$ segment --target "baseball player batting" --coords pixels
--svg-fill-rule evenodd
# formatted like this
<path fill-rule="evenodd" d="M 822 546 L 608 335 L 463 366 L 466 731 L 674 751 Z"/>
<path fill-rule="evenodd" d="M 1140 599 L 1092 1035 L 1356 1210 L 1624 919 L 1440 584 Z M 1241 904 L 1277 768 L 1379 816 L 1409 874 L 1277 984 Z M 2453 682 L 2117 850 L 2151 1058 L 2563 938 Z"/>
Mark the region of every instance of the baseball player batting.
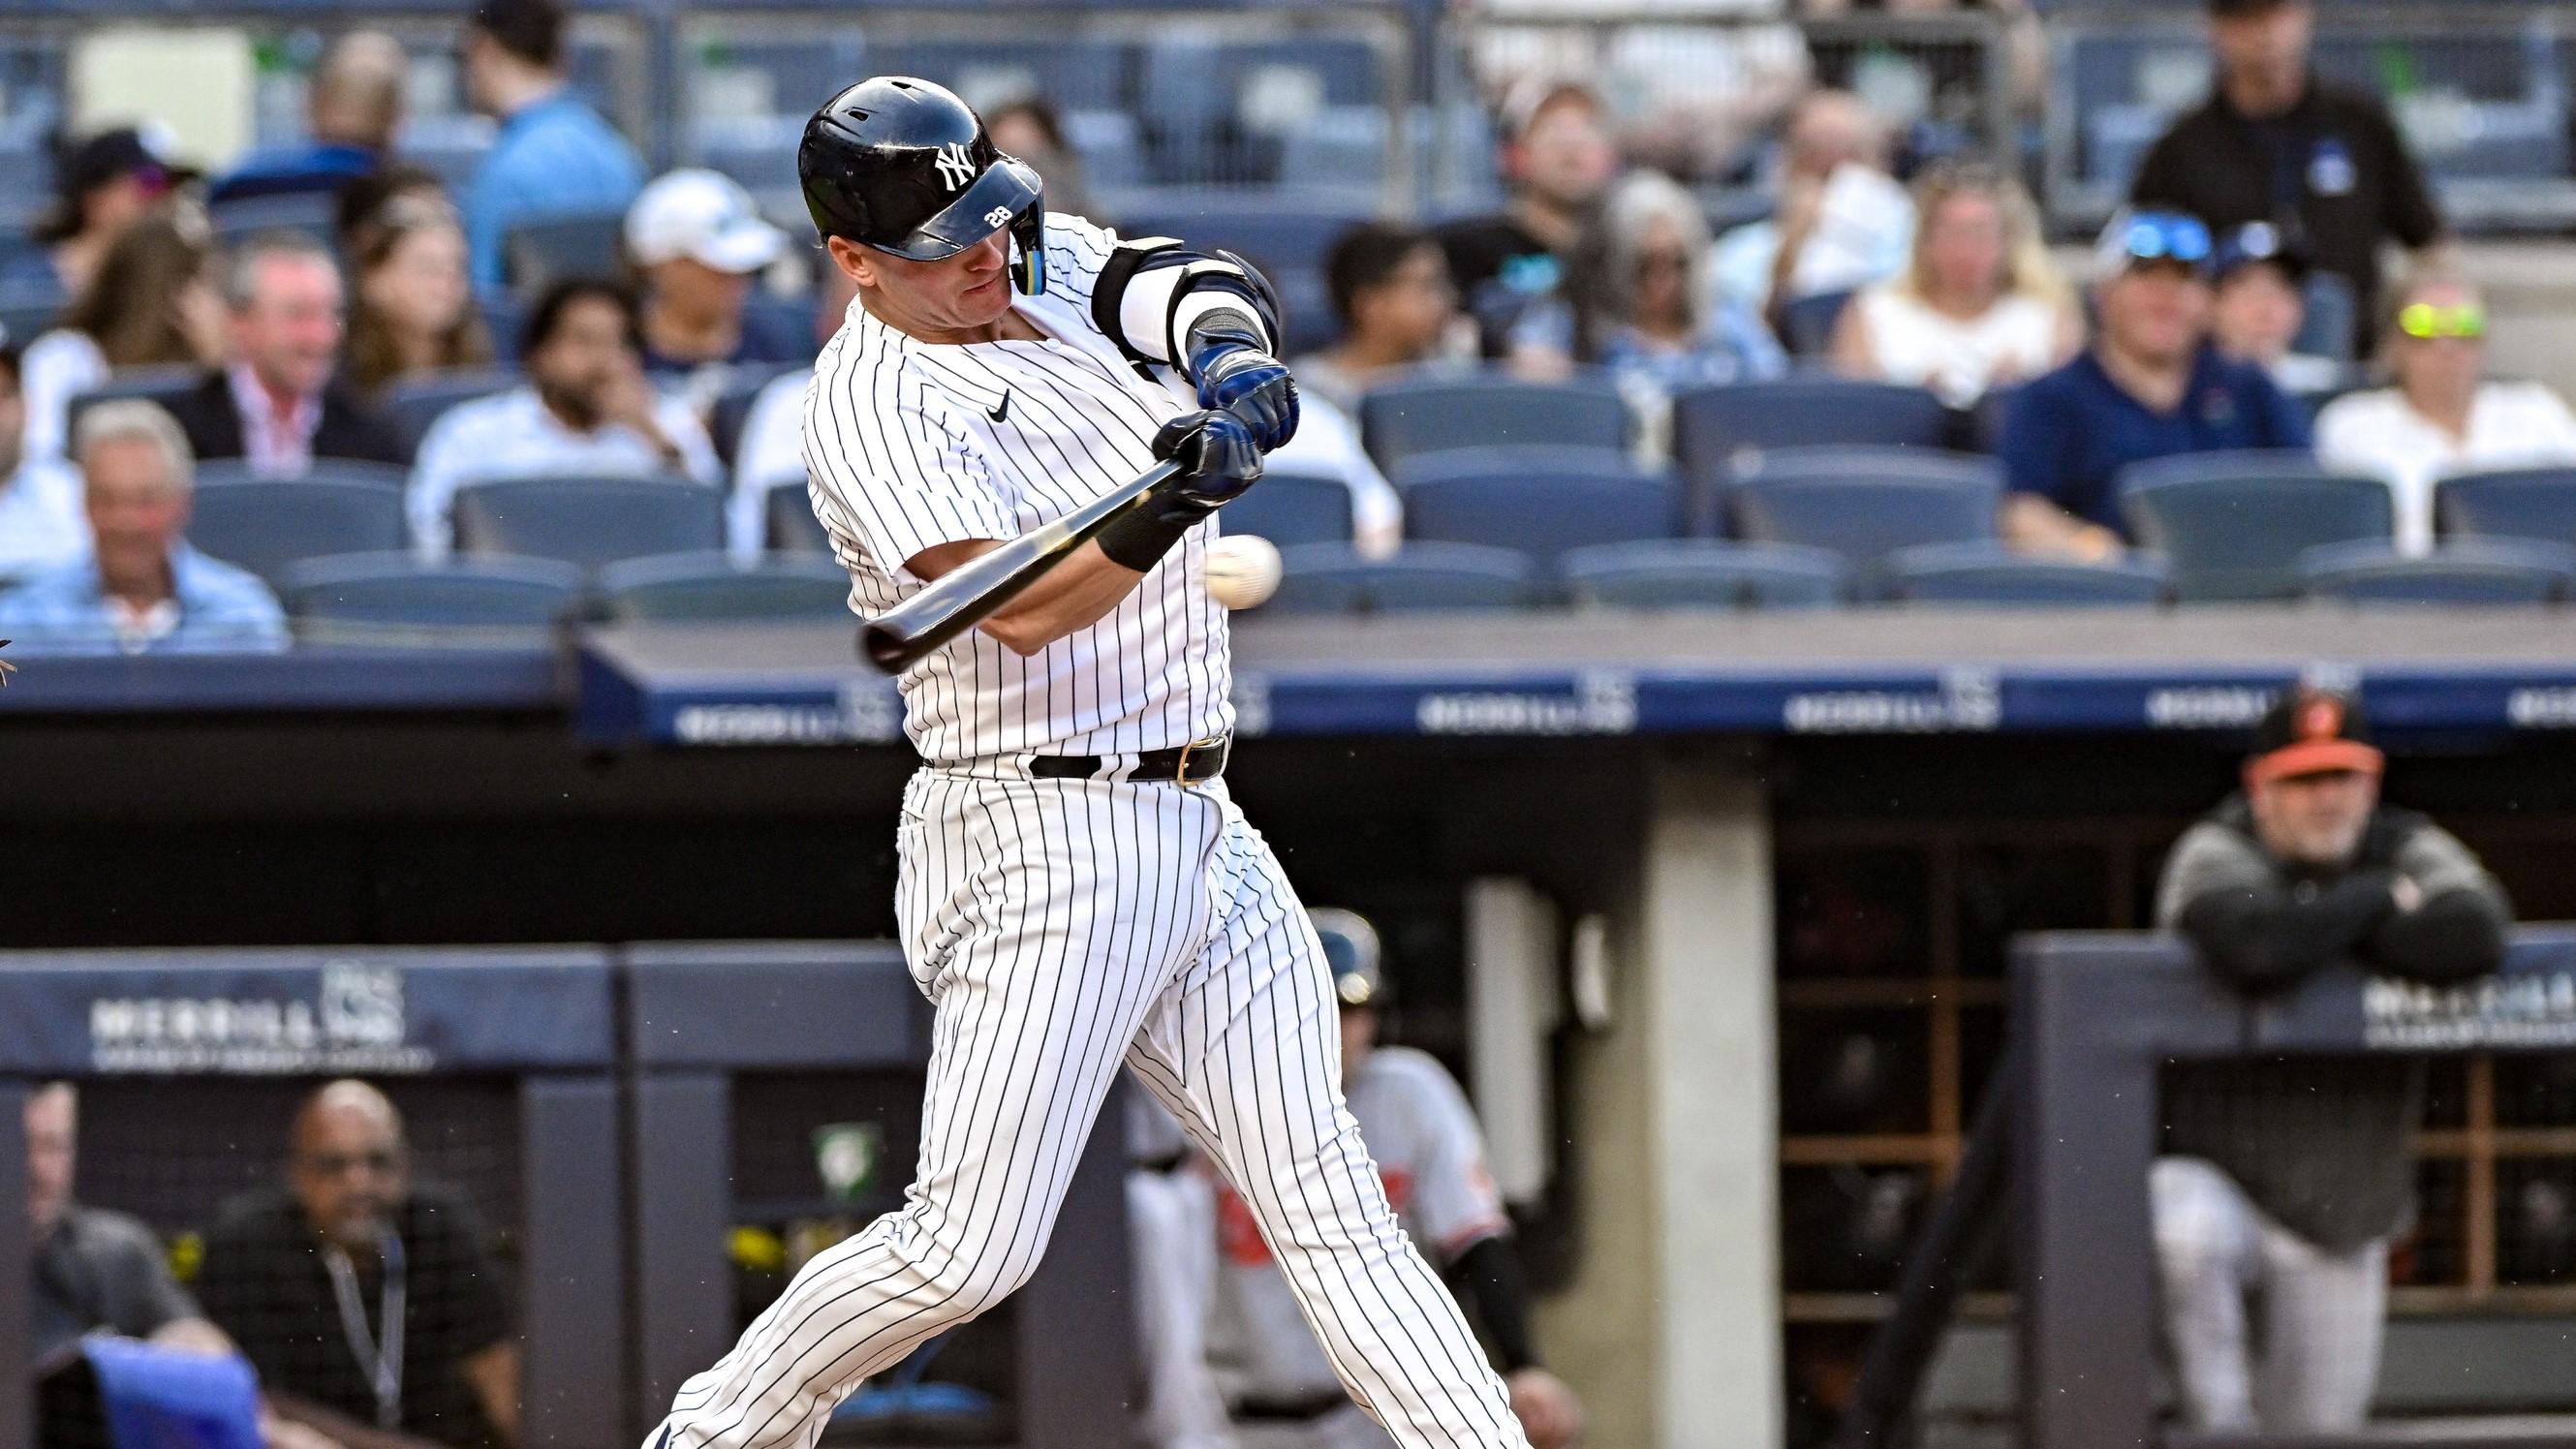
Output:
<path fill-rule="evenodd" d="M 1403 1446 L 1526 1446 L 1504 1391 L 1446 1291 L 1403 1234 L 1340 1092 L 1335 1004 L 1317 941 L 1273 854 L 1223 785 L 1231 720 L 1226 617 L 1200 586 L 1215 511 L 1258 480 L 1262 452 L 1292 435 L 1298 411 L 1267 286 L 1239 262 L 1168 239 L 1126 241 L 1077 217 L 1045 213 L 1039 176 L 995 147 L 974 112 L 940 86 L 884 76 L 845 89 L 809 120 L 798 153 L 799 181 L 827 250 L 858 291 L 808 393 L 803 441 L 811 501 L 853 579 L 853 606 L 879 615 L 966 562 L 1071 513 L 1170 459 L 1179 472 L 1000 609 L 901 673 L 907 732 L 926 763 L 906 787 L 899 826 L 898 918 L 909 968 L 935 1010 L 918 1173 L 903 1208 L 810 1263 L 723 1359 L 682 1386 L 654 1449 L 762 1449 L 815 1442 L 834 1403 L 931 1335 L 993 1307 L 1026 1280 L 1040 1258 L 1077 1157 L 1122 1063 L 1174 1114 L 1251 1208 L 1342 1387 Z"/>

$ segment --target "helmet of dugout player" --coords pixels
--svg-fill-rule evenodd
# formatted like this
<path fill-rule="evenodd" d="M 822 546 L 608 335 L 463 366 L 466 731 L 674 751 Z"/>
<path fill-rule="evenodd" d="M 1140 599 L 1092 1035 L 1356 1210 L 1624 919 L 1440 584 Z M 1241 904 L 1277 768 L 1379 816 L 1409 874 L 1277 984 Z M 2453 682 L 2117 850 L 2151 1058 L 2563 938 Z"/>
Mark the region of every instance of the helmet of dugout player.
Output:
<path fill-rule="evenodd" d="M 1391 994 L 1381 971 L 1381 948 L 1378 933 L 1368 920 L 1355 912 L 1341 908 L 1321 907 L 1309 909 L 1308 916 L 1321 944 L 1332 975 L 1336 999 L 1343 1008 L 1383 1008 L 1389 1004 Z"/>
<path fill-rule="evenodd" d="M 797 156 L 800 186 L 817 231 L 913 261 L 941 261 L 1008 227 L 1014 244 L 1013 281 L 1022 294 L 1043 290 L 1043 190 L 1036 171 L 997 149 L 977 114 L 948 89 L 917 78 L 879 76 L 851 85 L 815 112 L 804 129 Z"/>

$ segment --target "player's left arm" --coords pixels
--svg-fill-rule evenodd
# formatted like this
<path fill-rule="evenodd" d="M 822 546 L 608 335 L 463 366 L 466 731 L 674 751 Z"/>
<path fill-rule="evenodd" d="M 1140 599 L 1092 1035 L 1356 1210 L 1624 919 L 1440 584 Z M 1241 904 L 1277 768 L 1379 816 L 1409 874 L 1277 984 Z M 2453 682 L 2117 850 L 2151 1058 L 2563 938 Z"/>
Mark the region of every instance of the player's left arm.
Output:
<path fill-rule="evenodd" d="M 1245 259 L 1223 250 L 1201 250 L 1166 237 L 1117 243 L 1090 283 L 1089 303 L 1094 324 L 1134 360 L 1177 368 L 1194 384 L 1201 408 L 1233 412 L 1265 452 L 1285 444 L 1297 430 L 1298 404 L 1295 382 L 1277 355 L 1282 343 L 1278 300 L 1269 282 Z"/>

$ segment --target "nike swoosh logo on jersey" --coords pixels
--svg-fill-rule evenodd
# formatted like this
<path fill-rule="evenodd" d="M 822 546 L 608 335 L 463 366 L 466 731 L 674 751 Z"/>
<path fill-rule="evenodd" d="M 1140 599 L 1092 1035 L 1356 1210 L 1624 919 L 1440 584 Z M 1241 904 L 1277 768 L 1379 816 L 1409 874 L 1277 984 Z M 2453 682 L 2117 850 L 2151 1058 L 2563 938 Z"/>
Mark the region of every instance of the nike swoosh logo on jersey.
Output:
<path fill-rule="evenodd" d="M 997 423 L 1006 420 L 1012 401 L 1012 394 L 1005 390 L 999 404 L 988 412 L 988 418 Z"/>

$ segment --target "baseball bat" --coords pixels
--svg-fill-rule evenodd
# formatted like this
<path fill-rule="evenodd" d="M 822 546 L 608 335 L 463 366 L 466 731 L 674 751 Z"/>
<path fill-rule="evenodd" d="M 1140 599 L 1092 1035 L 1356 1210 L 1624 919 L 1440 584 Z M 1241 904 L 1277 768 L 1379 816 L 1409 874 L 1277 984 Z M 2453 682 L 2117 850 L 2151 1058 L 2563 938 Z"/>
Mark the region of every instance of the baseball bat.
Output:
<path fill-rule="evenodd" d="M 1182 467 L 1176 460 L 1166 460 L 1087 505 L 1008 541 L 947 573 L 905 601 L 862 626 L 862 650 L 872 664 L 886 674 L 897 674 L 992 615 L 1142 500 L 1153 489 L 1181 475 Z"/>

